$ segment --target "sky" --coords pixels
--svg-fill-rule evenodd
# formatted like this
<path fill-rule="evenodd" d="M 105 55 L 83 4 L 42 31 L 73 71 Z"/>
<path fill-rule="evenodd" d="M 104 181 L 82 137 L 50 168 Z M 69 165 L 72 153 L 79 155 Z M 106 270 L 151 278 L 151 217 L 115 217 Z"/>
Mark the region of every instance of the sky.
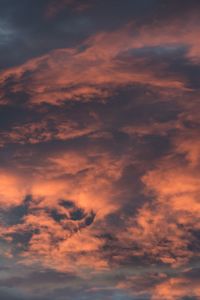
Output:
<path fill-rule="evenodd" d="M 9 300 L 200 300 L 200 118 L 200 0 L 0 0 L 0 299 Z"/>

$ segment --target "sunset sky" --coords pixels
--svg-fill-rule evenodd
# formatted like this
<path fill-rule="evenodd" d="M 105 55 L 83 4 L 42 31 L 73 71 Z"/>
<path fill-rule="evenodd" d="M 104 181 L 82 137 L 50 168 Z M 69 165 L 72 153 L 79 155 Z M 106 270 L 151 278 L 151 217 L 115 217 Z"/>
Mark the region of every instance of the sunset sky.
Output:
<path fill-rule="evenodd" d="M 0 300 L 200 300 L 200 0 L 0 0 Z"/>

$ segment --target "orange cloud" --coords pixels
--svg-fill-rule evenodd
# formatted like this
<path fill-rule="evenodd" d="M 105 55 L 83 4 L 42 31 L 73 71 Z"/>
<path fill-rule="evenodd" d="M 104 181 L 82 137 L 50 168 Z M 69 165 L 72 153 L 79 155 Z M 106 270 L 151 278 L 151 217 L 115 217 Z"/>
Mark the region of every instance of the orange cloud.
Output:
<path fill-rule="evenodd" d="M 105 33 L 107 32 L 100 33 L 90 38 L 82 45 L 86 48 L 81 52 L 79 47 L 72 49 L 62 49 L 56 50 L 39 58 L 33 59 L 21 66 L 3 71 L 0 76 L 1 85 L 10 76 L 16 79 L 11 91 L 16 92 L 22 90 L 27 92 L 30 96 L 32 104 L 40 104 L 44 102 L 58 105 L 70 100 L 89 101 L 92 99 L 104 99 L 114 94 L 117 88 L 138 83 L 163 88 L 188 90 L 192 90 L 187 87 L 187 80 L 180 74 L 167 71 L 168 63 L 152 63 L 148 56 L 136 55 L 134 51 L 150 47 L 168 47 L 168 52 L 173 52 L 178 47 L 187 45 L 190 49 L 186 54 L 187 58 L 193 62 L 198 58 L 200 54 L 199 47 L 197 47 L 196 38 L 198 30 L 194 22 L 190 23 L 182 30 L 181 22 L 161 28 L 147 27 L 140 29 L 134 36 L 134 25 L 129 25 L 114 32 Z M 22 79 L 26 84 L 20 82 L 20 77 L 27 72 L 31 73 L 28 78 Z M 4 94 L 0 97 L 4 103 L 6 100 Z"/>
<path fill-rule="evenodd" d="M 200 297 L 200 293 L 199 280 L 195 280 L 179 277 L 181 278 L 171 278 L 156 286 L 153 292 L 152 300 L 167 299 L 165 300 L 183 299 L 183 297 L 195 297 L 199 298 Z"/>
<path fill-rule="evenodd" d="M 133 125 L 129 125 L 127 126 L 122 128 L 121 131 L 126 133 L 131 136 L 136 136 L 141 137 L 145 136 L 152 135 L 166 136 L 169 132 L 173 130 L 177 130 L 181 129 L 182 126 L 181 125 L 177 120 L 172 120 L 174 121 L 170 121 L 161 123 L 157 122 L 158 123 L 154 122 L 147 124 Z"/>
<path fill-rule="evenodd" d="M 41 177 L 38 175 L 32 188 L 32 193 L 38 197 L 47 198 L 43 203 L 47 202 L 47 206 L 56 199 L 73 199 L 78 205 L 87 210 L 97 212 L 97 217 L 101 217 L 119 208 L 118 203 L 114 202 L 114 198 L 117 192 L 113 190 L 112 184 L 120 178 L 125 164 L 126 164 L 126 159 L 119 160 L 113 158 L 106 153 L 87 152 L 82 154 L 78 152 L 73 152 L 69 151 L 60 155 L 56 155 L 48 158 L 47 169 L 42 172 Z M 69 179 L 65 178 L 61 179 L 64 175 L 69 175 Z"/>
<path fill-rule="evenodd" d="M 9 202 L 9 207 L 14 208 L 23 204 L 28 193 L 32 200 L 26 205 L 27 211 L 19 223 L 7 226 L 1 223 L 1 237 L 9 243 L 11 248 L 11 253 L 16 234 L 26 235 L 26 233 L 30 233 L 30 239 L 27 240 L 25 250 L 21 251 L 19 258 L 21 263 L 26 264 L 31 264 L 39 262 L 44 266 L 54 268 L 58 270 L 66 271 L 79 269 L 81 270 L 87 268 L 97 271 L 108 267 L 108 261 L 100 251 L 106 241 L 100 238 L 101 231 L 98 225 L 107 215 L 114 212 L 120 208 L 120 204 L 114 199 L 118 194 L 113 185 L 121 176 L 126 160 L 120 160 L 112 157 L 107 153 L 99 153 L 91 150 L 84 153 L 67 151 L 46 158 L 46 164 L 29 178 L 24 179 L 25 185 L 30 187 L 27 193 L 22 193 L 22 186 L 19 180 L 19 175 L 15 178 L 3 175 L 1 180 L 5 179 L 5 183 L 2 189 L 6 196 L 2 201 Z M 14 246 L 20 247 L 21 241 Z"/>
<path fill-rule="evenodd" d="M 171 277 L 164 273 L 154 273 L 148 272 L 150 273 L 144 273 L 136 275 L 131 275 L 127 276 L 122 280 L 118 282 L 116 288 L 124 290 L 134 297 L 148 297 L 152 300 L 158 300 L 162 299 L 169 300 L 180 300 L 186 297 L 195 297 L 195 299 L 200 296 L 199 279 L 197 278 L 191 278 L 187 276 L 183 273 L 176 277 Z"/>
<path fill-rule="evenodd" d="M 115 262 L 126 261 L 126 257 L 145 257 L 153 261 L 171 265 L 175 267 L 185 264 L 192 258 L 198 256 L 197 251 L 190 246 L 195 239 L 193 232 L 199 230 L 200 210 L 199 197 L 200 193 L 199 166 L 200 143 L 198 141 L 199 130 L 186 129 L 186 122 L 198 123 L 198 114 L 193 113 L 199 107 L 186 103 L 188 98 L 174 99 L 171 94 L 172 88 L 179 95 L 188 88 L 184 77 L 167 73 L 165 77 L 160 75 L 167 66 L 167 61 L 155 67 L 147 57 L 137 56 L 134 51 L 143 48 L 162 46 L 173 52 L 178 45 L 188 45 L 189 49 L 185 57 L 193 62 L 199 59 L 199 49 L 194 40 L 197 29 L 193 23 L 182 30 L 180 23 L 163 28 L 142 28 L 137 35 L 133 35 L 133 29 L 130 25 L 117 31 L 97 34 L 84 43 L 85 48 L 65 49 L 56 50 L 39 58 L 33 59 L 21 66 L 1 72 L 0 77 L 1 86 L 10 77 L 14 77 L 12 92 L 26 91 L 30 96 L 31 105 L 46 103 L 59 105 L 71 100 L 87 102 L 93 100 L 103 100 L 114 95 L 117 89 L 137 83 L 151 85 L 159 90 L 164 89 L 163 94 L 170 95 L 170 100 L 184 110 L 176 120 L 163 122 L 154 121 L 140 125 L 130 125 L 122 127 L 120 131 L 139 137 L 153 135 L 166 137 L 173 132 L 171 152 L 153 166 L 142 178 L 146 196 L 153 201 L 139 208 L 135 216 L 124 218 L 123 203 L 117 200 L 122 193 L 117 187 L 126 166 L 130 165 L 135 158 L 125 155 L 118 157 L 101 149 L 83 149 L 75 151 L 65 150 L 44 157 L 43 161 L 31 167 L 23 166 L 29 175 L 14 174 L 4 170 L 0 174 L 0 200 L 6 209 L 22 204 L 28 193 L 33 197 L 28 211 L 19 224 L 1 228 L 1 236 L 9 241 L 13 241 L 13 234 L 31 232 L 31 238 L 26 244 L 27 249 L 21 252 L 21 263 L 39 262 L 44 265 L 62 270 L 73 268 L 87 268 L 89 261 L 91 269 L 103 269 L 108 267 L 110 261 L 101 253 L 106 241 L 98 237 L 101 233 L 100 229 L 105 218 L 109 215 L 122 210 L 120 221 L 124 221 L 126 228 L 112 233 L 118 238 L 120 251 L 115 256 Z M 55 140 L 65 141 L 69 139 L 88 135 L 94 139 L 107 134 L 102 128 L 101 122 L 94 117 L 82 128 L 74 121 L 49 117 L 39 123 L 32 122 L 21 125 L 14 125 L 9 132 L 2 132 L 1 143 L 35 144 Z M 157 295 L 164 295 L 165 289 L 162 285 L 156 289 Z M 55 133 L 48 128 L 49 120 L 54 123 Z M 1 100 L 6 103 L 6 96 L 1 90 Z M 62 201 L 68 201 L 67 208 L 61 205 Z M 142 165 L 141 169 L 149 169 Z M 195 33 L 191 32 L 191 27 Z"/>
<path fill-rule="evenodd" d="M 184 113 L 179 115 L 176 121 L 159 124 L 153 123 L 143 127 L 134 127 L 126 128 L 125 132 L 139 136 L 155 134 L 157 135 L 168 134 L 170 130 L 174 129 L 174 133 L 172 140 L 172 147 L 169 153 L 165 156 L 157 161 L 153 167 L 142 176 L 142 181 L 144 185 L 144 196 L 153 199 L 139 208 L 135 216 L 127 220 L 127 231 L 119 233 L 119 239 L 131 249 L 131 245 L 135 243 L 136 247 L 130 254 L 144 258 L 148 256 L 150 260 L 165 263 L 175 267 L 186 264 L 192 259 L 199 256 L 198 250 L 194 246 L 198 241 L 195 233 L 199 231 L 200 225 L 200 207 L 199 198 L 200 194 L 199 167 L 199 157 L 200 149 L 198 139 L 198 130 L 196 125 L 196 118 L 191 115 L 191 111 L 184 110 Z M 183 125 L 190 121 L 193 126 L 188 128 Z"/>
<path fill-rule="evenodd" d="M 11 206 L 13 206 L 18 205 L 22 203 L 23 199 L 28 192 L 29 190 L 27 184 L 26 186 L 26 181 L 15 174 L 13 174 L 8 171 L 4 170 L 0 170 L 0 200 L 1 206 L 5 208 L 5 209 Z"/>

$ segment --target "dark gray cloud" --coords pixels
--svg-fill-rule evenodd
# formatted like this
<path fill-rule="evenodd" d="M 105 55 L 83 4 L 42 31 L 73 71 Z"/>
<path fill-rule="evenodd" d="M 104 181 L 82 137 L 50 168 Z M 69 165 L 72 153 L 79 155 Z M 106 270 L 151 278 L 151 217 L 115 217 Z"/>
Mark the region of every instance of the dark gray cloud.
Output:
<path fill-rule="evenodd" d="M 167 3 L 161 3 L 155 0 L 148 1 L 144 0 L 136 1 L 126 0 L 125 2 L 112 0 L 108 2 L 96 0 L 94 1 L 84 1 L 84 6 L 88 9 L 77 10 L 73 7 L 79 7 L 82 3 L 76 0 L 70 1 L 72 4 L 65 5 L 61 6 L 62 10 L 57 13 L 55 17 L 49 19 L 45 17 L 45 13 L 50 5 L 54 2 L 50 0 L 37 0 L 33 2 L 23 0 L 19 3 L 13 0 L 4 1 L 0 1 L 1 12 L 0 35 L 1 39 L 0 48 L 2 53 L 0 63 L 1 69 L 13 65 L 18 65 L 32 57 L 35 57 L 46 53 L 56 48 L 72 47 L 90 35 L 99 31 L 112 30 L 116 28 L 132 21 L 138 26 L 147 25 L 151 26 L 154 22 L 161 23 L 165 21 L 167 22 L 177 17 L 181 17 L 198 10 L 199 6 L 199 2 L 194 0 L 189 2 L 183 1 L 180 7 L 179 1 L 167 1 Z M 62 0 L 57 0 L 57 8 L 64 1 Z M 9 49 L 14 49 L 11 54 Z"/>

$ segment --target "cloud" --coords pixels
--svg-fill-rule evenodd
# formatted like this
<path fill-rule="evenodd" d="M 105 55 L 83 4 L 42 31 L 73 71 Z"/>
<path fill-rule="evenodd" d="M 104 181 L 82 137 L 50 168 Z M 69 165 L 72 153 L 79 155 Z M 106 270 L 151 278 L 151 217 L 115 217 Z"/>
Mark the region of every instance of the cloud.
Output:
<path fill-rule="evenodd" d="M 139 247 L 138 256 L 150 256 L 152 260 L 156 260 L 176 266 L 187 263 L 193 257 L 198 257 L 198 247 L 199 241 L 196 233 L 199 229 L 199 191 L 198 169 L 186 163 L 179 162 L 177 157 L 172 157 L 177 155 L 176 149 L 174 153 L 161 160 L 153 170 L 147 172 L 142 179 L 146 187 L 146 193 L 152 193 L 153 201 L 140 208 L 135 220 L 128 223 L 127 243 L 135 243 Z M 195 142 L 192 147 L 196 149 Z"/>
<path fill-rule="evenodd" d="M 24 197 L 27 192 L 28 188 L 29 187 L 24 187 L 24 182 L 23 178 L 20 178 L 16 175 L 8 171 L 2 170 L 1 169 L 0 176 L 1 185 L 0 190 L 0 199 L 1 205 L 5 207 L 14 206 L 20 203 L 22 198 Z"/>
<path fill-rule="evenodd" d="M 98 222 L 100 222 L 109 214 L 120 208 L 120 202 L 115 202 L 115 195 L 119 194 L 114 189 L 114 183 L 121 175 L 125 162 L 124 160 L 116 160 L 107 153 L 94 153 L 90 150 L 88 153 L 70 152 L 52 156 L 47 158 L 46 164 L 36 176 L 32 174 L 31 178 L 24 178 L 25 186 L 29 186 L 29 196 L 23 195 L 16 195 L 16 190 L 21 189 L 18 185 L 18 181 L 12 182 L 17 202 L 11 202 L 4 212 L 4 222 L 1 227 L 1 236 L 4 241 L 7 241 L 12 254 L 18 252 L 17 259 L 23 264 L 31 264 L 39 262 L 44 266 L 54 268 L 61 271 L 80 270 L 88 268 L 92 270 L 96 270 L 103 269 L 108 267 L 108 262 L 101 251 L 104 245 L 104 239 L 101 238 L 101 231 L 98 227 Z M 9 216 L 11 221 L 8 221 Z"/>
<path fill-rule="evenodd" d="M 13 40 L 0 45 L 6 59 L 0 74 L 0 219 L 1 267 L 2 273 L 0 294 L 5 298 L 36 299 L 153 299 L 183 299 L 199 297 L 198 281 L 195 269 L 199 262 L 199 195 L 199 169 L 200 165 L 199 120 L 199 45 L 196 38 L 199 32 L 199 20 L 195 1 L 180 4 L 177 0 L 162 4 L 158 1 L 129 1 L 125 4 L 119 1 L 85 1 L 84 5 L 79 1 L 50 1 L 36 0 L 31 4 L 23 0 L 17 5 L 11 0 L 2 4 L 0 15 L 4 15 L 5 25 L 8 31 L 14 27 Z"/>
<path fill-rule="evenodd" d="M 64 13 L 62 12 L 66 10 L 67 7 L 68 9 L 70 8 L 75 11 L 77 12 L 81 12 L 91 7 L 91 1 L 86 1 L 85 3 L 81 3 L 81 1 L 73 0 L 59 0 L 59 2 L 54 1 L 50 1 L 45 12 L 45 16 L 47 19 L 51 19 L 55 17 L 60 13 Z"/>
<path fill-rule="evenodd" d="M 140 274 L 134 275 L 129 275 L 122 278 L 118 282 L 116 287 L 123 290 L 127 291 L 129 295 L 138 299 L 148 299 L 155 300 L 162 299 L 171 300 L 193 299 L 198 299 L 200 294 L 199 287 L 199 281 L 198 277 L 193 277 L 191 273 L 182 271 L 178 274 L 169 275 L 168 273 L 161 273 L 146 271 Z"/>
<path fill-rule="evenodd" d="M 47 103 L 55 105 L 59 105 L 69 101 L 80 101 L 87 102 L 93 99 L 105 99 L 117 93 L 118 89 L 129 85 L 138 84 L 150 85 L 159 88 L 179 89 L 189 91 L 197 87 L 199 70 L 198 62 L 199 52 L 195 38 L 197 29 L 194 23 L 188 24 L 184 31 L 181 31 L 182 26 L 181 22 L 161 29 L 156 27 L 142 28 L 134 35 L 134 25 L 130 25 L 112 32 L 105 32 L 99 33 L 89 38 L 78 47 L 74 48 L 58 49 L 40 57 L 29 60 L 23 65 L 2 72 L 0 80 L 2 88 L 2 102 L 9 101 L 10 93 L 15 97 L 21 91 L 26 92 L 33 106 L 43 103 Z M 9 89 L 9 96 L 4 93 L 4 85 L 11 77 L 12 79 Z"/>
<path fill-rule="evenodd" d="M 96 123 L 97 124 L 87 124 L 83 129 L 78 122 L 72 121 L 68 121 L 56 120 L 47 117 L 47 120 L 43 120 L 40 122 L 32 122 L 14 126 L 10 129 L 6 131 L 2 131 L 0 135 L 1 137 L 1 144 L 2 148 L 5 144 L 13 143 L 14 144 L 32 144 L 43 143 L 54 140 L 59 140 L 64 141 L 78 138 L 82 137 L 87 136 L 96 132 L 100 129 L 100 124 Z"/>
<path fill-rule="evenodd" d="M 163 298 L 167 300 L 179 299 L 183 299 L 183 297 L 188 297 L 196 299 L 200 296 L 199 281 L 197 280 L 193 280 L 186 278 L 182 277 L 184 278 L 172 278 L 156 286 L 151 300 L 155 300 Z"/>

